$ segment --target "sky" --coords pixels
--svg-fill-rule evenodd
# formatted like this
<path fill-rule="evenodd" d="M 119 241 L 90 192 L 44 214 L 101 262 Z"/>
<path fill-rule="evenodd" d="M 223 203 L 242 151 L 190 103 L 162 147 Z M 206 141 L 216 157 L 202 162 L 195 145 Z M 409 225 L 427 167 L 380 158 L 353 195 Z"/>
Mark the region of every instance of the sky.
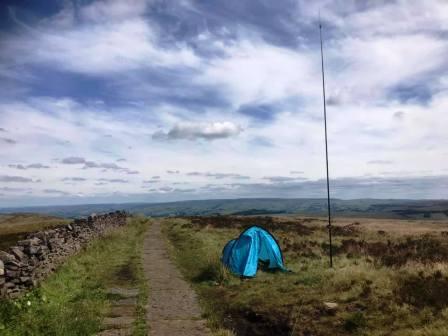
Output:
<path fill-rule="evenodd" d="M 288 0 L 281 1 L 105 0 L 84 1 L 80 0 L 6 1 L 0 7 L 0 207 L 36 205 L 118 202 L 154 202 L 193 199 L 253 197 L 325 197 L 325 158 L 319 37 L 319 11 L 323 28 L 326 79 L 331 196 L 337 198 L 382 198 L 447 199 L 448 192 L 448 2 L 443 0 L 412 1 Z"/>

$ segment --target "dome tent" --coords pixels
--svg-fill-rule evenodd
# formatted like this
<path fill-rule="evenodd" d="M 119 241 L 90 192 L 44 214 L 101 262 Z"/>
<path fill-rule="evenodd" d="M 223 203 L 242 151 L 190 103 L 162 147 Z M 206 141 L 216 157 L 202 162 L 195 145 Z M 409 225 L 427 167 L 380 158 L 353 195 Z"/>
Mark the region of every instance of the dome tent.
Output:
<path fill-rule="evenodd" d="M 222 253 L 222 262 L 234 273 L 242 276 L 251 277 L 255 277 L 258 267 L 259 261 L 266 265 L 268 269 L 275 269 L 286 270 L 283 263 L 283 258 L 281 250 L 276 240 L 272 234 L 266 230 L 258 226 L 251 226 L 241 233 L 237 239 L 230 240 L 225 246 Z"/>

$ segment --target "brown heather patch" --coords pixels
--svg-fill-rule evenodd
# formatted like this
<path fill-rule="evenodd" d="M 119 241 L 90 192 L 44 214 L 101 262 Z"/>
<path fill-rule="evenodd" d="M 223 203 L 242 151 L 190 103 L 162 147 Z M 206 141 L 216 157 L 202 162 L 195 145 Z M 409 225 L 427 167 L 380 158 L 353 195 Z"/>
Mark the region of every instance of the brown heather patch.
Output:
<path fill-rule="evenodd" d="M 420 308 L 428 307 L 437 310 L 441 310 L 448 307 L 448 277 L 439 271 L 437 271 L 429 275 L 424 275 L 422 271 L 416 275 L 410 275 L 400 278 L 395 293 L 399 299 L 400 303 L 405 303 Z"/>
<path fill-rule="evenodd" d="M 448 245 L 435 238 L 426 235 L 420 238 L 408 238 L 401 242 L 393 242 L 389 240 L 386 242 L 368 242 L 364 240 L 347 239 L 341 242 L 341 246 L 336 249 L 337 253 L 346 253 L 348 257 L 371 256 L 375 258 L 386 266 L 401 266 L 411 261 L 426 264 L 448 261 Z"/>
<path fill-rule="evenodd" d="M 234 216 L 211 216 L 209 217 L 184 217 L 189 220 L 190 220 L 192 224 L 200 228 L 211 228 L 230 229 L 230 228 L 242 230 L 251 226 L 256 225 L 264 228 L 271 232 L 277 230 L 297 233 L 301 235 L 309 235 L 313 233 L 316 228 L 309 225 L 305 225 L 305 223 L 309 223 L 306 218 L 302 220 L 281 220 L 268 216 L 252 216 L 248 217 Z"/>

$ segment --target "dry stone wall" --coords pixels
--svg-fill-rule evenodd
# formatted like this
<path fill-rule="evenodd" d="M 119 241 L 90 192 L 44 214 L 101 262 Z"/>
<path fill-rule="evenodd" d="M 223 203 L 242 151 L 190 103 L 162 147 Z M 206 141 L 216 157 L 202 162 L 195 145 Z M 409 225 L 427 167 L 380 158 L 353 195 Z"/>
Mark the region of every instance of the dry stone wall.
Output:
<path fill-rule="evenodd" d="M 38 281 L 53 271 L 68 257 L 78 252 L 89 241 L 104 234 L 108 231 L 114 228 L 125 225 L 127 216 L 125 212 L 118 211 L 102 215 L 92 215 L 85 219 L 77 219 L 68 225 L 48 230 L 31 233 L 24 240 L 18 241 L 16 245 L 9 248 L 8 251 L 0 251 L 0 298 L 15 298 L 28 289 L 36 285 Z"/>

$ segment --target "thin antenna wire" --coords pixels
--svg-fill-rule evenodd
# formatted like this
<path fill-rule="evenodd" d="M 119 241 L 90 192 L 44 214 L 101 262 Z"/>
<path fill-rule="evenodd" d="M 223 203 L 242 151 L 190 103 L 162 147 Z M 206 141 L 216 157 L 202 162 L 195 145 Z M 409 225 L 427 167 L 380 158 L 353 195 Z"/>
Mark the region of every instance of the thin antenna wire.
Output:
<path fill-rule="evenodd" d="M 321 60 L 322 79 L 323 101 L 324 118 L 325 132 L 325 142 L 326 164 L 326 168 L 327 190 L 327 196 L 328 218 L 328 223 L 329 243 L 329 247 L 330 267 L 333 267 L 333 261 L 332 238 L 331 212 L 330 194 L 329 175 L 328 149 L 327 132 L 326 107 L 325 81 L 324 68 L 323 48 L 322 33 L 322 26 L 320 16 L 320 11 L 319 13 L 319 28 L 320 38 Z"/>

